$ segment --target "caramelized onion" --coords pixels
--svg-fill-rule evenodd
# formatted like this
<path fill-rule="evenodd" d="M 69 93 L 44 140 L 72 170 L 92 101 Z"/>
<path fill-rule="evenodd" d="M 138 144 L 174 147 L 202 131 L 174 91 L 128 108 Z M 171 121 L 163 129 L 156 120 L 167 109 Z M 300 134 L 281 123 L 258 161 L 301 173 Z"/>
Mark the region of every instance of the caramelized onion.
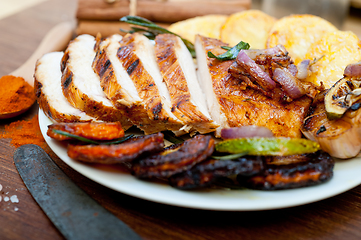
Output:
<path fill-rule="evenodd" d="M 221 130 L 221 138 L 224 139 L 249 138 L 247 137 L 274 137 L 274 136 L 271 130 L 266 127 L 251 125 L 247 126 L 235 127 L 229 128 L 225 128 Z"/>
<path fill-rule="evenodd" d="M 257 83 L 259 85 L 266 90 L 271 90 L 275 88 L 276 84 L 266 72 L 261 69 L 259 65 L 246 54 L 245 50 L 241 50 L 238 55 L 237 58 L 237 63 L 244 69 L 246 73 L 250 75 Z"/>
<path fill-rule="evenodd" d="M 301 82 L 295 77 L 286 69 L 279 68 L 275 68 L 273 74 L 273 79 L 279 83 L 282 87 L 282 88 L 292 99 L 296 99 L 304 95 L 305 95 L 306 92 Z"/>
<path fill-rule="evenodd" d="M 271 56 L 283 55 L 287 55 L 288 53 L 287 51 L 283 45 L 278 45 L 274 47 L 266 49 L 252 49 L 244 50 L 244 51 L 251 59 L 255 60 L 257 57 L 258 56 L 262 55 Z"/>
<path fill-rule="evenodd" d="M 306 79 L 308 75 L 308 69 L 310 65 L 311 60 L 307 59 L 302 61 L 298 64 L 298 67 L 297 65 L 298 71 L 296 77 L 301 80 Z"/>
<path fill-rule="evenodd" d="M 361 77 L 361 62 L 356 63 L 347 65 L 344 71 L 344 76 L 349 77 Z"/>

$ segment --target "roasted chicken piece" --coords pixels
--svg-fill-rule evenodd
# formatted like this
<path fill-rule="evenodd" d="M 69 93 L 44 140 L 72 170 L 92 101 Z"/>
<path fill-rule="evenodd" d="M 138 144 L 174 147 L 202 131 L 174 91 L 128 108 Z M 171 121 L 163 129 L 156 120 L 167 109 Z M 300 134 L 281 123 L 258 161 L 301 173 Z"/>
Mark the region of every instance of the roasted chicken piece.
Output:
<path fill-rule="evenodd" d="M 331 179 L 333 175 L 334 160 L 330 155 L 325 152 L 320 151 L 310 154 L 288 156 L 286 157 L 267 157 L 266 161 L 265 170 L 259 174 L 250 177 L 246 177 L 239 175 L 237 179 L 241 185 L 251 189 L 268 190 L 273 190 L 297 188 L 315 185 L 325 182 Z"/>
<path fill-rule="evenodd" d="M 61 60 L 63 56 L 63 52 L 52 52 L 44 55 L 37 61 L 35 70 L 34 79 L 34 88 L 37 99 L 39 106 L 43 111 L 46 116 L 56 122 L 70 122 L 95 121 L 96 119 L 88 115 L 84 112 L 72 106 L 67 100 L 64 96 L 62 91 L 61 84 L 61 77 L 62 75 L 60 67 Z"/>
<path fill-rule="evenodd" d="M 203 134 L 215 131 L 218 125 L 214 123 L 210 116 L 208 111 L 204 94 L 199 85 L 193 60 L 190 53 L 181 39 L 175 35 L 169 34 L 159 34 L 155 40 L 155 49 L 158 66 L 169 91 L 172 105 L 172 111 L 176 117 L 183 121 L 186 125 L 183 129 L 191 128 L 191 129 Z"/>
<path fill-rule="evenodd" d="M 171 186 L 182 189 L 191 189 L 203 187 L 207 187 L 221 178 L 227 177 L 234 176 L 238 174 L 244 176 L 251 176 L 260 173 L 264 167 L 263 158 L 258 156 L 252 157 L 243 157 L 233 160 L 223 160 L 209 159 L 198 164 L 189 170 L 179 173 L 174 175 L 169 178 L 169 182 Z"/>
<path fill-rule="evenodd" d="M 94 122 L 92 123 L 56 123 L 48 126 L 47 135 L 50 137 L 60 141 L 73 139 L 72 138 L 55 132 L 54 130 L 65 132 L 82 137 L 89 139 L 96 140 L 112 140 L 124 137 L 124 131 L 120 123 L 121 122 Z"/>
<path fill-rule="evenodd" d="M 93 66 L 95 70 L 101 78 L 102 86 L 104 90 L 113 102 L 117 102 L 117 106 L 122 105 L 129 107 L 127 115 L 133 124 L 148 134 L 166 130 L 179 131 L 185 124 L 172 113 L 170 95 L 156 62 L 154 46 L 146 37 L 137 33 L 132 34 L 128 34 L 117 43 L 110 43 L 104 51 L 100 50 L 94 62 Z M 122 93 L 131 89 L 128 93 L 134 98 L 130 100 Z M 105 49 L 106 45 L 101 44 L 101 49 Z M 117 59 L 114 58 L 115 53 Z M 114 41 L 110 38 L 109 41 Z"/>
<path fill-rule="evenodd" d="M 204 37 L 197 35 L 195 45 L 196 49 L 201 87 L 204 89 L 210 114 L 213 120 L 221 126 L 216 131 L 216 137 L 220 137 L 220 130 L 224 128 L 248 125 L 255 125 L 268 127 L 276 137 L 301 137 L 301 128 L 303 120 L 311 103 L 311 98 L 304 96 L 288 103 L 272 98 L 268 97 L 261 92 L 251 88 L 244 84 L 241 84 L 242 79 L 238 79 L 231 75 L 228 70 L 234 61 L 221 61 L 207 56 L 207 52 L 211 51 L 215 56 L 226 52 L 222 47 L 228 45 L 216 39 Z"/>
<path fill-rule="evenodd" d="M 196 164 L 206 159 L 213 153 L 214 147 L 214 139 L 209 135 L 197 135 L 192 138 L 187 140 L 180 144 L 172 145 L 163 151 L 159 153 L 139 160 L 133 164 L 132 169 L 133 175 L 140 178 L 167 178 L 177 173 L 188 170 Z"/>
<path fill-rule="evenodd" d="M 120 121 L 124 129 L 128 129 L 132 125 L 128 120 L 125 114 L 114 106 L 105 95 L 101 87 L 99 77 L 94 72 L 92 68 L 92 63 L 96 53 L 94 49 L 96 41 L 94 37 L 89 35 L 80 35 L 69 43 L 62 60 L 62 71 L 63 71 L 61 84 L 64 95 L 71 105 L 100 120 L 113 122 Z"/>
<path fill-rule="evenodd" d="M 104 145 L 77 145 L 69 144 L 67 151 L 69 157 L 75 160 L 90 163 L 115 164 L 132 161 L 140 157 L 163 150 L 164 144 L 164 137 L 162 133 L 153 134 L 144 136 L 135 137 L 120 144 Z"/>

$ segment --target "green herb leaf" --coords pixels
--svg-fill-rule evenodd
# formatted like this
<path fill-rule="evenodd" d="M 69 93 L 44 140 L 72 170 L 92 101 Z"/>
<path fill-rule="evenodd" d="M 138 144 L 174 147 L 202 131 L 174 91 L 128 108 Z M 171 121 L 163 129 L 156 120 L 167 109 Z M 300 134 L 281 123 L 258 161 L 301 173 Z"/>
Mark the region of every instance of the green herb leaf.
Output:
<path fill-rule="evenodd" d="M 149 36 L 155 38 L 156 35 L 164 33 L 172 34 L 181 38 L 181 39 L 184 43 L 190 52 L 193 58 L 194 56 L 195 58 L 195 49 L 193 44 L 189 41 L 183 38 L 177 34 L 170 31 L 146 19 L 138 16 L 125 16 L 120 19 L 120 21 L 135 25 L 145 27 L 143 28 L 134 28 L 134 27 L 129 31 L 120 29 L 122 30 L 120 31 L 132 33 L 137 32 L 144 32 L 148 34 L 143 34 L 147 37 Z"/>
<path fill-rule="evenodd" d="M 168 131 L 165 131 L 161 133 L 165 134 L 164 135 L 164 139 L 166 139 L 168 141 L 174 143 L 172 144 L 176 144 L 184 142 L 184 139 L 180 138 L 176 136 L 172 133 Z"/>
<path fill-rule="evenodd" d="M 131 134 L 122 138 L 116 140 L 110 141 L 97 141 L 93 140 L 83 137 L 69 133 L 64 131 L 53 129 L 52 131 L 58 134 L 73 138 L 80 141 L 87 143 L 99 145 L 104 145 L 119 144 L 133 137 L 134 135 Z"/>
<path fill-rule="evenodd" d="M 210 51 L 207 53 L 209 58 L 215 58 L 221 61 L 230 60 L 236 59 L 237 56 L 242 49 L 248 50 L 250 47 L 250 45 L 249 44 L 242 41 L 241 42 L 232 48 L 231 48 L 226 52 L 222 54 L 217 56 L 215 55 L 211 52 Z M 223 49 L 227 49 L 229 47 L 222 46 Z"/>
<path fill-rule="evenodd" d="M 243 156 L 247 155 L 247 152 L 243 152 L 243 153 L 232 154 L 221 156 L 216 156 L 212 155 L 211 157 L 214 159 L 219 160 L 232 160 L 237 159 Z"/>

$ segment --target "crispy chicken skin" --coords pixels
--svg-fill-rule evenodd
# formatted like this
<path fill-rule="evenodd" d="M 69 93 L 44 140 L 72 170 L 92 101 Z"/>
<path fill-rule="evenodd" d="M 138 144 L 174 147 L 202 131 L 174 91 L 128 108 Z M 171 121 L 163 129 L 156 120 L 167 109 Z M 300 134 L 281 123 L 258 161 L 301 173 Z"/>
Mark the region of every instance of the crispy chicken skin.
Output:
<path fill-rule="evenodd" d="M 84 112 L 78 109 L 73 107 L 67 100 L 64 96 L 62 91 L 61 84 L 61 76 L 60 63 L 64 53 L 62 52 L 52 52 L 44 55 L 37 61 L 34 76 L 34 89 L 37 99 L 39 106 L 43 111 L 46 116 L 56 122 L 82 122 L 95 121 L 96 119 L 88 115 Z"/>
<path fill-rule="evenodd" d="M 187 125 L 188 125 L 200 133 L 204 134 L 215 131 L 218 126 L 211 118 L 207 109 L 205 97 L 203 92 L 199 85 L 193 60 L 190 53 L 180 38 L 171 34 L 159 34 L 155 40 L 155 47 L 157 62 L 164 80 L 167 85 L 170 94 L 172 106 L 172 112 Z"/>
<path fill-rule="evenodd" d="M 75 160 L 90 163 L 111 164 L 115 164 L 132 161 L 146 154 L 154 153 L 163 150 L 164 144 L 164 137 L 162 133 L 153 134 L 144 136 L 136 137 L 126 141 L 126 142 L 120 144 L 106 145 L 77 145 L 69 144 L 67 151 L 69 157 Z"/>
<path fill-rule="evenodd" d="M 127 34 L 120 42 L 120 46 L 117 52 L 117 56 L 123 67 L 126 71 L 133 83 L 140 98 L 143 104 L 138 107 L 131 108 L 129 116 L 132 122 L 147 134 L 166 130 L 179 131 L 183 126 L 183 122 L 177 118 L 171 111 L 169 93 L 164 83 L 155 59 L 155 55 L 154 48 L 146 37 L 140 34 Z"/>
<path fill-rule="evenodd" d="M 259 91 L 240 84 L 240 80 L 232 76 L 228 71 L 233 61 L 221 61 L 207 57 L 207 52 L 210 51 L 214 54 L 218 55 L 226 51 L 220 47 L 227 45 L 216 39 L 203 37 L 198 35 L 196 39 L 196 50 L 200 60 L 198 64 L 202 72 L 202 81 L 205 89 L 208 87 L 206 94 L 209 108 L 213 119 L 220 124 L 220 128 L 217 129 L 216 136 L 219 137 L 221 128 L 242 126 L 247 125 L 255 125 L 268 127 L 273 132 L 275 136 L 292 137 L 301 137 L 301 127 L 305 116 L 311 103 L 311 99 L 305 96 L 288 103 L 283 102 L 266 96 Z M 207 86 L 210 83 L 211 88 Z"/>
<path fill-rule="evenodd" d="M 96 53 L 95 52 L 94 47 L 96 42 L 93 36 L 87 35 L 80 35 L 72 41 L 69 44 L 62 59 L 61 68 L 63 73 L 61 83 L 64 95 L 71 105 L 85 112 L 89 115 L 100 120 L 113 122 L 120 121 L 123 127 L 127 129 L 132 126 L 124 114 L 112 105 L 110 101 L 107 99 L 100 86 L 99 78 L 93 71 L 91 66 Z"/>
<path fill-rule="evenodd" d="M 95 140 L 111 140 L 124 137 L 124 131 L 120 123 L 121 122 L 94 122 L 92 123 L 55 123 L 48 126 L 47 135 L 50 137 L 60 141 L 72 139 L 72 138 L 55 132 L 52 130 L 57 130 L 65 132 L 82 137 Z"/>
<path fill-rule="evenodd" d="M 178 145 L 173 145 L 167 148 L 163 151 L 158 154 L 153 155 L 139 160 L 140 161 L 135 162 L 132 168 L 133 175 L 140 178 L 169 177 L 172 175 L 189 169 L 196 164 L 206 159 L 213 153 L 214 147 L 214 139 L 209 135 L 198 135 L 190 139 L 189 139 Z"/>

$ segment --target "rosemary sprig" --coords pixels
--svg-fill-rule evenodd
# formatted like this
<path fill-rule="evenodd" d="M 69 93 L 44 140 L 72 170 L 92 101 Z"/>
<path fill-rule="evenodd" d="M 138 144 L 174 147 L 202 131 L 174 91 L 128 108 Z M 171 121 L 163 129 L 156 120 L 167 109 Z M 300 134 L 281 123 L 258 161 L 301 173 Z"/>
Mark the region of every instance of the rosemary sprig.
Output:
<path fill-rule="evenodd" d="M 146 19 L 138 16 L 128 16 L 121 17 L 120 21 L 139 26 L 143 27 L 144 28 L 135 27 L 131 27 L 132 30 L 129 31 L 121 29 L 121 31 L 130 33 L 139 32 L 144 32 L 146 37 L 149 37 L 150 39 L 154 39 L 156 35 L 164 33 L 172 34 L 177 36 L 181 38 L 181 39 L 184 43 L 193 57 L 195 57 L 195 49 L 193 44 L 189 41 L 183 38 L 177 34 L 170 31 Z"/>
<path fill-rule="evenodd" d="M 247 152 L 242 152 L 244 153 L 231 154 L 222 156 L 218 156 L 212 155 L 211 158 L 218 160 L 232 160 L 237 159 L 243 156 L 247 155 Z"/>
<path fill-rule="evenodd" d="M 249 44 L 242 41 L 235 46 L 231 48 L 224 46 L 222 46 L 222 48 L 228 50 L 228 51 L 224 53 L 217 56 L 212 53 L 213 52 L 208 51 L 208 53 L 207 53 L 209 58 L 215 58 L 221 61 L 230 60 L 232 60 L 236 58 L 239 53 L 242 49 L 248 50 L 250 47 L 250 45 Z"/>
<path fill-rule="evenodd" d="M 129 135 L 119 139 L 112 141 L 97 141 L 93 140 L 83 137 L 69 133 L 64 131 L 53 129 L 52 131 L 58 134 L 59 134 L 76 139 L 77 140 L 87 143 L 99 145 L 104 145 L 119 144 L 133 137 L 135 135 L 131 134 Z"/>

